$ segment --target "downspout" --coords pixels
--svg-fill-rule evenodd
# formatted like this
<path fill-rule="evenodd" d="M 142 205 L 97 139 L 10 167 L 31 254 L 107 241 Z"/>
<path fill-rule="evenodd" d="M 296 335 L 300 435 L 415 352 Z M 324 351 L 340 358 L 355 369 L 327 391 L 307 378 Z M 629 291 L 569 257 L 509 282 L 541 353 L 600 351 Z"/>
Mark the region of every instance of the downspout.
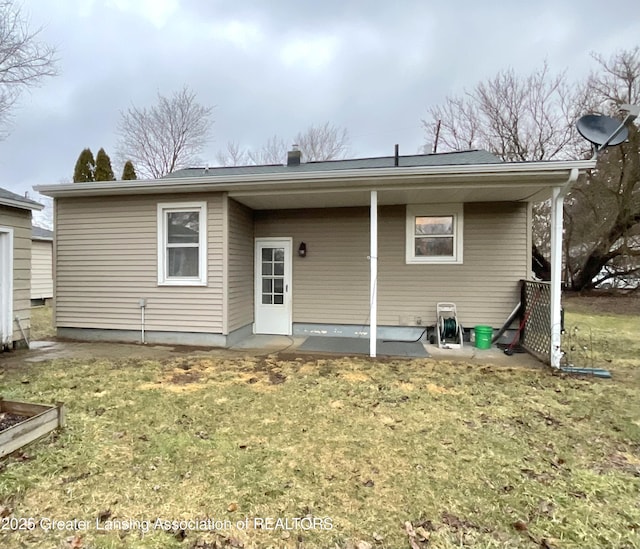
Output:
<path fill-rule="evenodd" d="M 146 344 L 145 335 L 145 319 L 146 299 L 144 298 L 140 298 L 139 301 L 139 305 L 141 312 L 141 344 Z"/>
<path fill-rule="evenodd" d="M 565 197 L 578 177 L 580 171 L 576 168 L 572 168 L 568 179 L 563 185 L 552 189 L 551 210 L 551 299 L 550 322 L 551 332 L 550 355 L 550 365 L 554 368 L 559 368 L 562 356 L 561 345 L 561 295 L 562 261 L 563 223 L 563 209 Z"/>
<path fill-rule="evenodd" d="M 370 216 L 370 316 L 370 357 L 375 358 L 377 351 L 377 284 L 378 224 L 377 191 L 371 191 Z"/>

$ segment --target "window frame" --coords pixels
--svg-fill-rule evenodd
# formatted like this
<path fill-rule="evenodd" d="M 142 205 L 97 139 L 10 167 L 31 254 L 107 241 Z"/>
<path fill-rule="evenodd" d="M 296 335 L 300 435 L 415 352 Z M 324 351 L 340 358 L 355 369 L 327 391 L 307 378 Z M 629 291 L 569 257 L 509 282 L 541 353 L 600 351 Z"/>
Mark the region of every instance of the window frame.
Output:
<path fill-rule="evenodd" d="M 406 264 L 463 264 L 463 240 L 464 218 L 464 208 L 463 204 L 408 204 L 406 207 L 406 226 L 405 230 L 406 236 Z M 453 255 L 449 256 L 415 256 L 415 217 L 442 217 L 444 216 L 453 216 Z"/>
<path fill-rule="evenodd" d="M 204 200 L 196 202 L 185 202 L 157 203 L 157 226 L 158 286 L 207 286 L 207 204 Z M 199 216 L 198 255 L 198 276 L 192 277 L 184 277 L 168 276 L 168 257 L 167 250 L 169 246 L 168 239 L 168 232 L 167 213 L 186 213 L 188 212 L 198 212 Z"/>

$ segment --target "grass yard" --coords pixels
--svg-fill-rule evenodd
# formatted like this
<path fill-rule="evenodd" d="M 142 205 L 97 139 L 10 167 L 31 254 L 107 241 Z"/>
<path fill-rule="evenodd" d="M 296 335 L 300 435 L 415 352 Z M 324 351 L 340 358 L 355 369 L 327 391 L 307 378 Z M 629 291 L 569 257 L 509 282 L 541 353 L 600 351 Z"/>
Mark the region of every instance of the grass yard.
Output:
<path fill-rule="evenodd" d="M 640 367 L 640 294 L 625 295 L 585 296 L 566 296 L 564 300 L 565 314 L 565 333 L 563 344 L 568 359 L 577 366 L 586 367 L 612 368 L 622 374 L 621 366 Z"/>
<path fill-rule="evenodd" d="M 398 361 L 294 355 L 228 358 L 168 352 L 166 360 L 57 360 L 4 368 L 0 380 L 0 392 L 6 399 L 67 403 L 67 428 L 0 462 L 0 524 L 11 527 L 11 518 L 35 520 L 34 530 L 0 531 L 0 546 L 62 548 L 212 548 L 216 547 L 365 548 L 640 548 L 640 371 L 637 318 L 614 314 L 603 321 L 591 310 L 568 306 L 568 325 L 590 326 L 597 342 L 617 336 L 616 327 L 626 330 L 606 352 L 599 350 L 594 361 L 604 361 L 615 377 L 604 380 L 553 375 L 548 371 L 426 360 Z M 48 519 L 88 522 L 86 530 L 48 529 Z M 210 532 L 156 521 L 213 520 L 200 526 L 219 528 Z"/>
<path fill-rule="evenodd" d="M 45 306 L 31 307 L 31 338 L 35 340 L 45 340 L 53 338 L 55 335 L 55 331 L 52 322 L 52 308 L 49 304 Z"/>

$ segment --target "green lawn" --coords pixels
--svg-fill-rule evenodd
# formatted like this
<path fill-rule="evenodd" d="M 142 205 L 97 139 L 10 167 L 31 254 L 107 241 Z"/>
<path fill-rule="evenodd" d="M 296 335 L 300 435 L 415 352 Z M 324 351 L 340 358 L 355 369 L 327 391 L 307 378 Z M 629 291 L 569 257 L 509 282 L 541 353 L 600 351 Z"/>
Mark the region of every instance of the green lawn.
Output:
<path fill-rule="evenodd" d="M 225 358 L 172 353 L 163 361 L 129 359 L 80 361 L 58 360 L 5 369 L 0 378 L 0 392 L 5 398 L 44 402 L 64 401 L 68 408 L 68 427 L 0 463 L 0 505 L 9 518 L 34 518 L 37 527 L 33 531 L 0 532 L 0 547 L 187 548 L 202 547 L 409 548 L 410 530 L 415 548 L 640 548 L 640 365 L 626 338 L 602 359 L 614 375 L 612 381 L 554 375 L 545 369 L 504 368 L 428 360 L 400 361 L 311 357 L 302 355 Z M 211 519 L 220 529 L 212 531 L 153 529 L 157 518 L 169 521 Z M 48 519 L 89 521 L 87 531 L 42 530 Z M 138 521 L 132 529 L 104 530 L 114 521 Z M 598 338 L 612 328 L 592 315 Z M 577 312 L 567 316 L 584 325 L 592 318 Z"/>

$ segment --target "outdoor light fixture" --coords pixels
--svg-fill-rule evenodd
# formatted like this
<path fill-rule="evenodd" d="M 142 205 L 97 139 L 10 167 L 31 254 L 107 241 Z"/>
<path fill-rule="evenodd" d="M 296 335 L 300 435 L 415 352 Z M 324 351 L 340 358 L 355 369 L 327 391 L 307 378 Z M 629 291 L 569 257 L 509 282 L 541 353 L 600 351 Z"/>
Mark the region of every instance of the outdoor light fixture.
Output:
<path fill-rule="evenodd" d="M 298 249 L 298 255 L 301 257 L 306 257 L 307 253 L 307 247 L 305 242 L 301 242 Z"/>

